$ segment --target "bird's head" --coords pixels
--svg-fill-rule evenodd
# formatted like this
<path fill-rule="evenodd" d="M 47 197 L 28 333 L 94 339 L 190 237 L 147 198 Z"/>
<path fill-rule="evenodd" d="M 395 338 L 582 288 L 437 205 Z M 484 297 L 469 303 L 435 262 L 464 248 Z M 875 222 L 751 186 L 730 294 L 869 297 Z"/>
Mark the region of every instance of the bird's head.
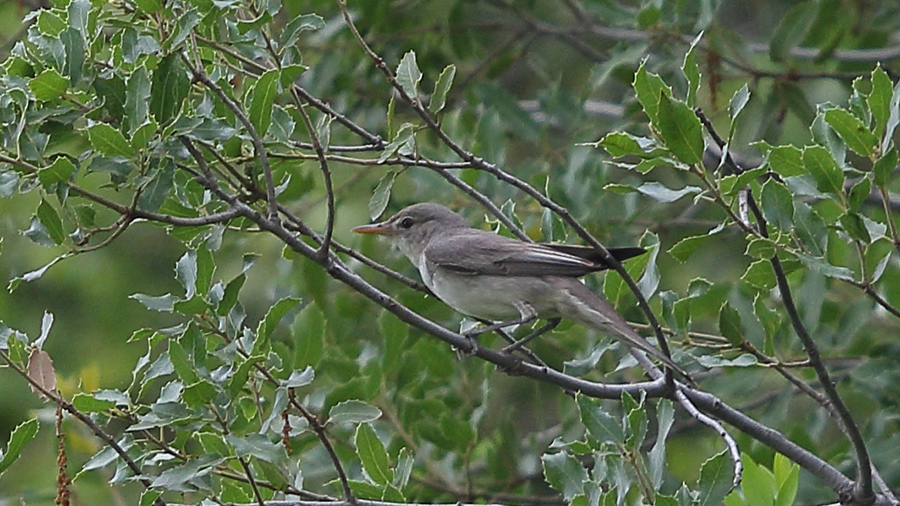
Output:
<path fill-rule="evenodd" d="M 353 233 L 383 235 L 390 239 L 413 263 L 418 264 L 418 258 L 434 236 L 455 228 L 468 228 L 467 224 L 463 218 L 446 207 L 432 203 L 418 203 L 404 208 L 389 219 L 378 223 L 355 227 Z"/>

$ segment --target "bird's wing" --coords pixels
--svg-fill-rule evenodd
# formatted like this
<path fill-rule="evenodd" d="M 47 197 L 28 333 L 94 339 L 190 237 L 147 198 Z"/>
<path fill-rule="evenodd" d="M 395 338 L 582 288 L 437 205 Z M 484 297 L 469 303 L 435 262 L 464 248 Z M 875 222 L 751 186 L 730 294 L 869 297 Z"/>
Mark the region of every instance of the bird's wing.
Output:
<path fill-rule="evenodd" d="M 424 251 L 428 263 L 461 273 L 487 275 L 526 276 L 554 276 L 577 277 L 606 268 L 606 266 L 582 257 L 567 253 L 546 245 L 529 243 L 475 229 L 463 233 L 433 240 Z"/>
<path fill-rule="evenodd" d="M 591 247 L 557 243 L 541 243 L 544 245 L 555 250 L 585 259 L 601 265 L 604 270 L 610 267 L 602 258 L 598 251 Z M 608 252 L 619 262 L 644 254 L 647 250 L 640 247 L 624 247 L 622 248 L 607 248 Z"/>

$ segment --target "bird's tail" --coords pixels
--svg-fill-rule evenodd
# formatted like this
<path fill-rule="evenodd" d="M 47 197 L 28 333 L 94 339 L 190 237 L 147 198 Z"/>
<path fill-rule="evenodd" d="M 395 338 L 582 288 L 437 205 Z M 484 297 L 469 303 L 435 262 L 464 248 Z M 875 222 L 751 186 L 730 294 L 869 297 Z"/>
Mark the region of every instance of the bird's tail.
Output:
<path fill-rule="evenodd" d="M 606 299 L 596 294 L 578 280 L 569 278 L 560 278 L 560 282 L 564 284 L 562 292 L 567 295 L 559 302 L 559 311 L 563 317 L 567 318 L 619 340 L 628 347 L 638 349 L 647 353 L 686 378 L 690 379 L 688 373 L 671 359 L 634 331 L 625 320 Z"/>

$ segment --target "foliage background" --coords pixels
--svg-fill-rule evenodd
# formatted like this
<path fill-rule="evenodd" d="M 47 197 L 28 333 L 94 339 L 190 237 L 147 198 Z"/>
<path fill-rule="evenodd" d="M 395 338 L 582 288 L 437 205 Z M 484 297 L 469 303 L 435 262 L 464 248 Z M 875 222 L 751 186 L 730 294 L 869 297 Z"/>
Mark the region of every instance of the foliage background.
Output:
<path fill-rule="evenodd" d="M 664 252 L 682 238 L 711 230 L 722 218 L 714 206 L 692 205 L 690 196 L 666 205 L 634 193 L 620 194 L 603 189 L 607 184 L 638 185 L 644 177 L 611 165 L 603 152 L 584 145 L 615 129 L 649 135 L 647 121 L 629 83 L 641 60 L 681 91 L 686 87 L 678 73 L 690 40 L 701 30 L 716 52 L 701 54 L 704 81 L 698 102 L 721 130 L 728 131 L 728 99 L 746 83 L 753 96 L 740 120 L 732 150 L 752 161 L 762 154 L 748 144 L 761 138 L 773 144 L 808 145 L 816 103 L 847 104 L 852 78 L 869 74 L 878 60 L 896 82 L 892 59 L 849 61 L 828 50 L 896 48 L 900 26 L 900 9 L 890 0 L 863 2 L 824 0 L 796 6 L 797 2 L 558 2 L 554 1 L 350 2 L 350 8 L 367 42 L 394 68 L 407 51 L 414 50 L 428 91 L 446 64 L 456 64 L 457 74 L 443 123 L 448 133 L 476 154 L 542 189 L 548 181 L 549 194 L 610 246 L 636 243 L 648 229 L 658 234 Z M 0 321 L 33 337 L 40 332 L 42 314 L 50 311 L 56 319 L 45 349 L 54 357 L 63 393 L 127 387 L 135 360 L 146 351 L 141 344 L 124 342 L 137 328 L 163 328 L 179 319 L 148 310 L 128 295 L 178 293 L 173 267 L 185 248 L 158 226 L 140 223 L 105 249 L 65 260 L 36 282 L 21 284 L 14 293 L 0 292 Z M 857 290 L 811 274 L 792 278 L 807 322 L 823 321 L 816 338 L 830 351 L 843 394 L 872 442 L 873 456 L 889 483 L 900 483 L 898 416 L 897 322 L 872 311 L 872 302 Z M 216 256 L 219 279 L 232 279 L 239 271 L 243 251 L 261 254 L 240 296 L 251 321 L 260 320 L 274 301 L 291 294 L 321 309 L 328 323 L 326 356 L 319 368 L 318 403 L 330 405 L 365 391 L 365 359 L 380 351 L 378 309 L 302 260 L 282 257 L 282 245 L 262 234 L 229 234 Z M 528 448 L 516 471 L 540 471 L 539 457 L 556 435 L 572 436 L 574 404 L 556 388 L 495 373 L 483 362 L 458 357 L 446 345 L 412 330 L 408 361 L 422 361 L 431 379 L 417 394 L 442 399 L 462 421 L 483 412 L 479 433 L 497 438 L 476 449 L 494 458 L 485 461 L 498 480 L 507 472 L 503 449 L 520 443 Z M 319 13 L 326 26 L 303 36 L 300 45 L 306 71 L 299 81 L 307 90 L 370 131 L 388 138 L 386 112 L 392 91 L 349 34 L 334 2 L 286 2 L 274 29 L 300 14 Z M 793 391 L 767 372 L 723 369 L 703 385 L 736 405 L 752 405 L 752 414 L 846 469 L 853 469 L 847 444 L 811 401 L 796 402 Z M 741 307 L 751 292 L 738 280 L 748 265 L 743 235 L 731 232 L 698 251 L 685 264 L 660 254 L 661 289 L 685 294 L 691 280 L 703 276 L 715 286 L 691 308 L 695 330 L 717 333 L 718 310 L 726 298 Z M 350 236 L 349 228 L 369 221 L 368 200 L 387 168 L 333 165 L 337 202 L 335 238 L 414 276 L 412 269 L 383 245 Z M 11 279 L 45 264 L 61 252 L 35 244 L 23 235 L 41 198 L 35 192 L 0 201 L 1 273 Z M 47 430 L 27 448 L 26 457 L 0 479 L 0 498 L 26 497 L 30 504 L 45 503 L 53 493 L 55 443 Z M 429 171 L 410 169 L 395 180 L 389 211 L 415 201 L 433 200 L 461 210 L 473 224 L 481 222 L 485 212 Z M 716 434 L 688 424 L 678 427 L 669 445 L 670 471 L 676 480 L 696 481 L 700 463 L 722 448 Z M 15 374 L 0 368 L 0 440 L 42 404 Z M 512 198 L 528 233 L 541 239 L 540 207 L 510 187 L 475 171 L 462 175 L 499 205 Z M 547 362 L 556 366 L 590 351 L 594 338 L 572 328 L 534 345 Z M 322 185 L 313 163 L 307 162 L 297 183 L 304 192 L 291 207 L 320 231 L 325 217 Z M 435 321 L 454 322 L 458 314 L 374 274 L 374 282 Z M 82 502 L 99 504 L 137 491 L 110 489 L 96 472 L 76 483 Z M 32 6 L 5 1 L 0 32 L 5 56 L 21 33 L 19 22 Z M 84 461 L 99 448 L 95 440 L 72 425 L 70 461 Z M 778 44 L 826 49 L 821 59 L 782 56 L 755 46 Z M 799 497 L 806 503 L 829 500 L 831 492 L 804 476 Z M 652 178 L 675 190 L 696 183 L 685 173 L 656 170 Z M 896 256 L 885 275 L 884 296 L 896 306 L 900 301 Z M 768 466 L 773 453 L 739 437 L 743 450 Z M 790 11 L 801 27 L 788 34 L 776 28 Z M 335 129 L 331 145 L 358 143 L 350 133 Z M 604 21 L 601 28 L 620 31 L 592 35 L 587 19 Z M 626 296 L 621 307 L 630 320 L 642 320 Z M 431 138 L 420 141 L 436 156 L 448 153 Z M 102 187 L 105 175 L 88 175 L 86 187 Z M 398 103 L 394 128 L 412 113 Z M 276 338 L 289 344 L 291 328 L 284 324 Z M 475 451 L 475 439 L 452 443 Z M 369 401 L 391 405 L 381 392 Z M 425 498 L 444 497 L 433 490 L 421 493 Z M 832 240 L 838 259 L 847 256 Z M 617 362 L 608 356 L 604 363 L 611 370 Z"/>

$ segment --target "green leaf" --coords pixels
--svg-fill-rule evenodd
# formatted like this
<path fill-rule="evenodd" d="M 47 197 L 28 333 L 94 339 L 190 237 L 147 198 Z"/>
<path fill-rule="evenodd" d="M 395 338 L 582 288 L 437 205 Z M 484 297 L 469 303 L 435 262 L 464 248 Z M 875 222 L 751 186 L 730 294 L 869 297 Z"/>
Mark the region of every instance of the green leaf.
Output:
<path fill-rule="evenodd" d="M 275 464 L 282 465 L 286 462 L 287 458 L 283 444 L 270 442 L 263 434 L 251 434 L 243 435 L 239 437 L 234 434 L 228 434 L 225 439 L 234 448 L 236 456 L 243 457 L 254 457 L 264 462 Z"/>
<path fill-rule="evenodd" d="M 446 99 L 453 82 L 456 72 L 456 65 L 450 64 L 444 68 L 435 84 L 434 91 L 430 99 L 429 106 L 429 111 L 433 114 L 437 114 L 446 106 Z"/>
<path fill-rule="evenodd" d="M 122 156 L 120 157 L 130 158 L 134 152 L 133 148 L 120 131 L 105 123 L 97 123 L 87 128 L 88 137 L 91 144 L 98 152 L 105 156 L 111 157 Z"/>
<path fill-rule="evenodd" d="M 783 177 L 790 177 L 802 175 L 807 173 L 803 161 L 803 153 L 799 148 L 789 145 L 770 147 L 767 158 L 767 166 L 774 172 Z"/>
<path fill-rule="evenodd" d="M 174 164 L 169 158 L 165 158 L 159 165 L 152 177 L 143 185 L 141 194 L 138 199 L 138 206 L 142 209 L 149 212 L 155 212 L 160 208 L 174 187 L 174 179 L 175 169 Z"/>
<path fill-rule="evenodd" d="M 791 7 L 783 17 L 773 33 L 770 43 L 769 57 L 776 62 L 784 61 L 789 55 L 790 51 L 804 40 L 816 17 L 817 3 L 810 0 L 806 0 Z"/>
<path fill-rule="evenodd" d="M 270 69 L 260 76 L 253 87 L 252 93 L 252 97 L 249 109 L 249 118 L 259 136 L 262 137 L 267 133 L 271 123 L 274 100 L 277 95 L 278 81 L 280 74 L 277 69 Z"/>
<path fill-rule="evenodd" d="M 800 467 L 796 464 L 792 463 L 789 459 L 780 453 L 776 453 L 774 460 L 773 469 L 778 490 L 774 506 L 790 506 L 794 504 L 798 488 Z"/>
<path fill-rule="evenodd" d="M 36 25 L 42 34 L 52 37 L 58 36 L 61 32 L 67 28 L 68 24 L 54 12 L 48 9 L 43 9 L 38 12 Z"/>
<path fill-rule="evenodd" d="M 153 74 L 152 80 L 149 110 L 154 116 L 157 122 L 161 125 L 167 124 L 179 114 L 183 103 L 190 91 L 190 80 L 183 69 L 178 53 L 172 53 L 162 59 Z M 137 125 L 144 123 L 141 121 Z M 134 127 L 135 123 L 130 123 Z"/>
<path fill-rule="evenodd" d="M 892 147 L 889 151 L 880 158 L 876 160 L 873 167 L 874 177 L 874 183 L 876 187 L 883 187 L 890 181 L 890 177 L 896 169 L 900 161 L 900 157 L 896 148 Z"/>
<path fill-rule="evenodd" d="M 872 89 L 867 98 L 868 105 L 874 119 L 876 128 L 875 133 L 878 136 L 882 136 L 884 132 L 891 113 L 890 106 L 893 88 L 893 84 L 889 76 L 883 69 L 879 63 L 871 74 L 871 79 Z"/>
<path fill-rule="evenodd" d="M 59 97 L 65 93 L 68 87 L 69 80 L 62 76 L 54 69 L 50 68 L 45 70 L 38 76 L 29 80 L 28 86 L 32 91 L 37 99 L 41 101 L 50 101 Z"/>
<path fill-rule="evenodd" d="M 163 10 L 163 6 L 161 0 L 136 0 L 135 5 L 142 11 L 148 13 L 155 13 Z"/>
<path fill-rule="evenodd" d="M 376 407 L 362 401 L 356 400 L 348 400 L 339 403 L 330 409 L 328 423 L 333 424 L 350 423 L 354 424 L 359 423 L 366 423 L 374 421 L 378 419 L 382 416 L 382 411 Z"/>
<path fill-rule="evenodd" d="M 591 435 L 593 437 L 599 441 L 610 442 L 621 446 L 625 441 L 625 434 L 621 422 L 608 413 L 603 409 L 599 400 L 579 394 L 576 394 L 576 401 L 581 417 L 582 423 Z"/>
<path fill-rule="evenodd" d="M 644 60 L 635 75 L 633 85 L 638 99 L 648 117 L 655 126 L 657 122 L 660 105 L 660 97 L 664 95 L 668 98 L 671 98 L 672 94 L 671 88 L 657 75 L 646 71 L 646 60 Z"/>
<path fill-rule="evenodd" d="M 841 267 L 830 264 L 824 258 L 805 254 L 796 254 L 797 258 L 805 265 L 811 269 L 816 271 L 828 277 L 850 281 L 854 280 L 853 272 L 849 269 L 845 267 Z"/>
<path fill-rule="evenodd" d="M 116 402 L 109 400 L 104 400 L 98 399 L 92 395 L 84 393 L 79 393 L 74 396 L 72 402 L 73 406 L 79 411 L 85 413 L 90 413 L 103 412 L 112 409 L 116 407 Z"/>
<path fill-rule="evenodd" d="M 149 309 L 164 312 L 172 312 L 174 308 L 174 304 L 177 299 L 169 293 L 162 296 L 151 296 L 138 293 L 130 295 L 130 298 L 135 299 Z"/>
<path fill-rule="evenodd" d="M 873 155 L 879 140 L 863 123 L 860 119 L 853 115 L 847 110 L 839 108 L 832 108 L 825 111 L 825 120 L 838 134 L 844 141 L 849 148 L 861 156 L 868 157 Z"/>
<path fill-rule="evenodd" d="M 851 238 L 864 244 L 868 244 L 872 242 L 872 240 L 861 215 L 853 212 L 848 212 L 840 217 L 840 221 L 841 225 L 844 230 Z"/>
<path fill-rule="evenodd" d="M 294 359 L 294 368 L 309 366 L 316 367 L 323 356 L 326 320 L 324 314 L 316 304 L 309 304 L 300 311 L 291 329 L 293 336 L 295 354 Z"/>
<path fill-rule="evenodd" d="M 707 234 L 687 237 L 681 240 L 668 250 L 668 253 L 680 262 L 686 261 L 695 250 L 712 236 Z"/>
<path fill-rule="evenodd" d="M 65 241 L 66 236 L 61 219 L 55 209 L 46 200 L 42 200 L 37 210 L 37 216 L 53 243 L 59 245 Z"/>
<path fill-rule="evenodd" d="M 823 146 L 816 145 L 806 147 L 803 151 L 803 162 L 807 170 L 813 177 L 816 182 L 817 188 L 820 191 L 833 193 L 838 195 L 842 194 L 843 190 L 844 177 L 841 169 L 830 152 Z"/>
<path fill-rule="evenodd" d="M 551 487 L 563 495 L 563 499 L 568 502 L 576 496 L 584 493 L 584 485 L 589 480 L 586 469 L 574 456 L 564 452 L 545 454 L 541 457 L 545 480 Z"/>
<path fill-rule="evenodd" d="M 220 388 L 207 380 L 201 380 L 189 385 L 184 390 L 182 394 L 183 401 L 191 408 L 196 409 L 211 402 L 220 392 Z"/>
<path fill-rule="evenodd" d="M 369 211 L 370 219 L 374 221 L 382 215 L 390 200 L 391 190 L 396 179 L 397 172 L 391 171 L 381 177 L 369 201 Z"/>
<path fill-rule="evenodd" d="M 141 65 L 132 72 L 126 83 L 124 111 L 125 111 L 125 120 L 123 123 L 123 127 L 130 135 L 134 135 L 135 131 L 147 122 L 151 92 L 151 82 L 146 67 Z"/>
<path fill-rule="evenodd" d="M 848 210 L 852 212 L 858 212 L 861 206 L 864 202 L 871 192 L 872 187 L 871 180 L 867 177 L 862 177 L 852 188 L 848 197 Z"/>
<path fill-rule="evenodd" d="M 680 160 L 689 165 L 701 162 L 705 146 L 702 131 L 702 126 L 699 119 L 691 108 L 679 100 L 670 98 L 664 93 L 660 93 L 658 116 L 655 124 L 661 137 L 670 151 Z"/>
<path fill-rule="evenodd" d="M 721 334 L 735 347 L 739 346 L 745 340 L 743 336 L 743 330 L 741 324 L 740 313 L 726 301 L 720 309 L 718 326 Z"/>
<path fill-rule="evenodd" d="M 682 66 L 682 71 L 688 83 L 688 89 L 685 101 L 690 108 L 695 105 L 697 90 L 699 89 L 701 76 L 695 55 L 697 45 L 703 37 L 702 31 L 693 40 L 685 56 Z"/>
<path fill-rule="evenodd" d="M 755 287 L 764 290 L 770 290 L 776 286 L 776 281 L 773 268 L 768 260 L 759 260 L 754 262 L 750 265 L 740 279 Z"/>
<path fill-rule="evenodd" d="M 170 468 L 164 471 L 152 480 L 150 487 L 179 492 L 189 492 L 195 489 L 194 483 L 213 472 L 217 466 L 226 459 L 217 455 L 206 454 L 194 459 L 188 460 L 186 463 Z"/>
<path fill-rule="evenodd" d="M 389 485 L 393 480 L 393 471 L 390 469 L 388 455 L 383 445 L 376 435 L 375 431 L 369 423 L 362 423 L 357 428 L 355 439 L 355 443 L 357 454 L 366 473 L 376 484 L 384 486 Z"/>
<path fill-rule="evenodd" d="M 666 442 L 670 431 L 674 423 L 674 409 L 671 401 L 667 399 L 660 399 L 657 403 L 657 437 L 652 448 L 649 453 L 649 470 L 654 488 L 657 489 L 661 486 L 664 475 L 666 460 Z"/>
<path fill-rule="evenodd" d="M 700 491 L 697 504 L 700 506 L 713 506 L 719 504 L 724 498 L 734 487 L 734 469 L 727 451 L 723 451 L 707 460 L 701 467 L 698 487 Z"/>
<path fill-rule="evenodd" d="M 802 202 L 797 202 L 795 210 L 795 226 L 797 235 L 801 243 L 806 251 L 814 255 L 820 256 L 824 255 L 827 247 L 828 233 L 827 225 L 821 217 L 808 205 Z"/>
<path fill-rule="evenodd" d="M 418 100 L 418 85 L 422 77 L 422 74 L 417 65 L 415 51 L 409 51 L 403 57 L 400 62 L 396 71 L 396 80 L 408 97 L 413 100 Z"/>
<path fill-rule="evenodd" d="M 777 488 L 774 477 L 769 470 L 755 463 L 750 456 L 746 454 L 742 454 L 742 460 L 744 468 L 743 478 L 741 488 L 747 501 L 750 506 L 771 506 L 774 504 Z"/>
<path fill-rule="evenodd" d="M 401 154 L 410 154 L 405 151 L 413 151 L 415 144 L 415 130 L 413 125 L 409 123 L 403 123 L 394 138 L 385 148 L 378 160 L 379 164 L 384 162 L 399 152 Z"/>
<path fill-rule="evenodd" d="M 263 320 L 259 324 L 257 330 L 257 336 L 258 342 L 268 339 L 272 334 L 279 323 L 286 314 L 300 303 L 300 299 L 293 297 L 286 297 L 281 299 L 271 306 Z"/>
<path fill-rule="evenodd" d="M 66 58 L 63 73 L 69 77 L 70 84 L 74 86 L 78 84 L 82 77 L 85 57 L 84 30 L 79 31 L 71 26 L 59 34 L 58 38 L 64 47 Z M 70 8 L 74 5 L 84 5 L 89 3 L 76 0 L 70 4 Z M 70 16 L 70 24 L 72 24 L 72 20 Z"/>
<path fill-rule="evenodd" d="M 769 260 L 777 253 L 776 242 L 768 238 L 757 237 L 750 240 L 744 254 L 755 260 L 760 259 Z"/>
<path fill-rule="evenodd" d="M 787 232 L 793 229 L 793 218 L 794 214 L 793 197 L 791 191 L 782 184 L 774 179 L 769 179 L 763 186 L 761 192 L 761 206 L 763 214 L 767 222 L 781 230 Z"/>
<path fill-rule="evenodd" d="M 640 193 L 658 202 L 665 203 L 670 203 L 690 194 L 700 193 L 702 189 L 695 186 L 686 186 L 680 189 L 676 190 L 667 187 L 657 182 L 650 181 L 635 189 Z"/>
<path fill-rule="evenodd" d="M 0 452 L 0 476 L 19 457 L 24 446 L 35 437 L 39 427 L 38 419 L 33 418 L 17 426 L 11 433 L 5 452 Z"/>
<path fill-rule="evenodd" d="M 731 130 L 733 133 L 737 118 L 748 102 L 750 98 L 750 92 L 747 84 L 745 83 L 740 89 L 735 92 L 729 102 L 729 113 L 731 120 Z"/>

